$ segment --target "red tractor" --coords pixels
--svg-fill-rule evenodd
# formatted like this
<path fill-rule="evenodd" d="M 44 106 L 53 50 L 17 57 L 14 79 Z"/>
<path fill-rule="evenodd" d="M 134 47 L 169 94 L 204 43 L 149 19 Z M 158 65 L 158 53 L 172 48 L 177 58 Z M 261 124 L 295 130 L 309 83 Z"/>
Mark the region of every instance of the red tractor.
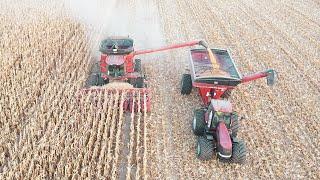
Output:
<path fill-rule="evenodd" d="M 109 87 L 105 89 L 95 86 L 104 86 L 110 84 L 114 82 L 123 82 L 127 83 L 133 87 L 121 89 L 127 91 L 128 96 L 125 102 L 125 110 L 132 111 L 133 100 L 133 96 L 136 96 L 137 92 L 140 92 L 142 94 L 140 102 L 143 109 L 145 102 L 146 106 L 146 111 L 150 112 L 151 106 L 150 101 L 149 90 L 146 83 L 146 77 L 143 72 L 141 66 L 141 59 L 133 59 L 138 55 L 146 54 L 151 53 L 173 49 L 191 46 L 204 44 L 204 41 L 195 41 L 179 44 L 162 47 L 162 48 L 146 50 L 135 51 L 133 39 L 126 37 L 109 37 L 101 42 L 100 47 L 101 57 L 99 63 L 94 64 L 89 78 L 86 83 L 86 88 L 81 91 L 86 93 L 93 92 L 110 91 Z M 136 99 L 135 103 L 139 102 Z"/>
<path fill-rule="evenodd" d="M 181 82 L 181 94 L 186 95 L 190 94 L 193 87 L 197 88 L 203 102 L 204 108 L 196 109 L 194 113 L 192 128 L 195 135 L 198 136 L 196 153 L 198 158 L 202 160 L 210 160 L 215 153 L 222 162 L 244 163 L 246 158 L 246 147 L 244 141 L 238 139 L 237 135 L 239 128 L 239 118 L 237 113 L 233 111 L 231 103 L 227 99 L 230 95 L 232 90 L 239 84 L 255 80 L 260 78 L 267 77 L 267 85 L 273 85 L 275 80 L 275 73 L 272 69 L 246 76 L 241 76 L 235 65 L 233 60 L 230 55 L 229 51 L 221 49 L 209 49 L 207 46 L 206 49 L 192 49 L 190 55 L 190 64 L 191 72 L 188 74 L 183 74 Z"/>

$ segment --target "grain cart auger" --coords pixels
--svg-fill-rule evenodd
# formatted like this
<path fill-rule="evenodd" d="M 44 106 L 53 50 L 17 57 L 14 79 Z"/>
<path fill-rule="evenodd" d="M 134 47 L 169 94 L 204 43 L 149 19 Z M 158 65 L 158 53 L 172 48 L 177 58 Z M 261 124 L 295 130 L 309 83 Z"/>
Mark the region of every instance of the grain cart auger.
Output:
<path fill-rule="evenodd" d="M 141 103 L 142 111 L 146 111 L 149 112 L 151 107 L 150 100 L 150 91 L 147 87 L 146 81 L 146 77 L 143 72 L 141 66 L 141 59 L 135 59 L 135 56 L 145 54 L 163 51 L 197 45 L 203 45 L 204 41 L 195 41 L 162 47 L 162 48 L 146 50 L 135 51 L 133 46 L 134 44 L 133 39 L 126 37 L 109 37 L 101 42 L 99 51 L 101 52 L 100 62 L 93 65 L 91 73 L 81 94 L 87 93 L 104 92 L 106 93 L 112 91 L 126 91 L 127 97 L 125 101 L 124 109 L 127 111 L 132 111 L 133 105 L 139 102 Z M 140 92 L 140 102 L 137 97 L 137 96 Z"/>
<path fill-rule="evenodd" d="M 235 64 L 230 55 L 229 51 L 221 49 L 209 49 L 207 46 L 206 49 L 192 49 L 190 53 L 190 74 L 183 74 L 181 82 L 181 94 L 187 95 L 191 93 L 193 87 L 197 88 L 204 104 L 203 108 L 194 110 L 194 114 L 192 128 L 195 135 L 198 136 L 196 152 L 198 158 L 202 160 L 207 160 L 212 158 L 215 153 L 222 162 L 244 163 L 246 158 L 246 149 L 244 141 L 237 139 L 237 135 L 239 128 L 239 123 L 238 114 L 233 111 L 231 103 L 227 99 L 230 95 L 231 91 L 239 84 L 255 80 L 266 77 L 268 85 L 273 85 L 275 81 L 275 71 L 271 69 L 251 75 L 245 76 L 242 77 L 237 69 Z"/>

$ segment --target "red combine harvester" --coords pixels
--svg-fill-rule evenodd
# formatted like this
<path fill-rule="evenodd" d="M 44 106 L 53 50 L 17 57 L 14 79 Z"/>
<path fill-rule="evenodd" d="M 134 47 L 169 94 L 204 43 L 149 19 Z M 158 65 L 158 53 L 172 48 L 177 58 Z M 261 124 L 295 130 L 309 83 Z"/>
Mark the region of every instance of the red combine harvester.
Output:
<path fill-rule="evenodd" d="M 205 107 L 194 110 L 193 124 L 192 127 L 194 134 L 198 136 L 196 153 L 198 158 L 202 160 L 207 160 L 212 158 L 215 153 L 222 162 L 244 163 L 246 158 L 246 149 L 244 141 L 237 139 L 237 135 L 239 128 L 239 123 L 238 114 L 233 111 L 231 103 L 226 99 L 230 96 L 231 92 L 238 84 L 247 82 L 266 77 L 268 85 L 273 85 L 275 80 L 275 72 L 271 69 L 251 75 L 245 76 L 242 77 L 236 67 L 235 64 L 227 50 L 219 49 L 210 49 L 205 45 L 206 49 L 192 49 L 190 55 L 190 63 L 191 73 L 183 75 L 181 83 L 181 94 L 187 95 L 191 93 L 193 87 L 197 88 Z"/>
<path fill-rule="evenodd" d="M 101 55 L 100 62 L 93 65 L 90 76 L 87 81 L 85 87 L 82 91 L 82 93 L 87 93 L 115 91 L 115 87 L 119 91 L 127 91 L 127 96 L 124 107 L 126 111 L 132 111 L 132 105 L 139 102 L 141 103 L 142 111 L 147 110 L 145 111 L 149 112 L 151 108 L 150 99 L 150 93 L 146 83 L 146 77 L 143 72 L 141 66 L 141 59 L 135 59 L 135 56 L 145 54 L 192 46 L 197 45 L 201 45 L 205 44 L 201 41 L 195 41 L 179 44 L 162 47 L 162 48 L 146 50 L 135 51 L 133 46 L 134 44 L 133 39 L 126 37 L 109 37 L 101 42 L 99 51 L 100 49 Z M 121 82 L 127 85 L 119 88 L 116 86 L 122 86 L 123 85 L 116 84 L 108 89 L 108 85 L 116 82 L 117 83 Z M 137 98 L 137 95 L 140 91 L 140 102 Z M 103 86 L 102 88 L 96 86 Z M 136 98 L 132 98 L 135 96 Z"/>

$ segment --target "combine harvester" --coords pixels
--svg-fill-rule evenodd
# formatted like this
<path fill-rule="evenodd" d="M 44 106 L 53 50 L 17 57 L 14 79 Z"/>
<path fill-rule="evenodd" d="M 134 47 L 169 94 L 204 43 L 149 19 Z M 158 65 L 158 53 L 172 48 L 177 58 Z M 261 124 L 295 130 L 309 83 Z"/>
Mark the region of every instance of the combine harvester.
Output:
<path fill-rule="evenodd" d="M 183 74 L 181 82 L 181 94 L 186 95 L 190 94 L 193 87 L 198 88 L 204 107 L 194 111 L 193 123 L 192 128 L 195 135 L 198 136 L 196 153 L 198 158 L 202 160 L 210 160 L 215 153 L 222 162 L 244 163 L 246 158 L 246 149 L 244 141 L 237 139 L 237 135 L 239 128 L 239 123 L 238 114 L 233 111 L 231 103 L 227 99 L 230 95 L 232 90 L 239 84 L 255 80 L 266 77 L 268 85 L 273 85 L 275 80 L 275 71 L 271 69 L 251 75 L 245 76 L 242 77 L 236 67 L 235 64 L 227 50 L 219 49 L 210 49 L 205 45 L 206 49 L 192 49 L 190 55 L 190 74 Z"/>
<path fill-rule="evenodd" d="M 204 41 L 194 41 L 180 44 L 172 45 L 156 49 L 135 51 L 133 46 L 134 44 L 133 39 L 126 37 L 109 37 L 101 42 L 99 49 L 101 53 L 100 63 L 94 64 L 84 89 L 82 89 L 81 94 L 92 93 L 98 93 L 102 92 L 105 93 L 119 91 L 126 92 L 127 96 L 124 105 L 124 111 L 138 111 L 137 106 L 133 109 L 133 104 L 140 103 L 141 111 L 150 112 L 151 108 L 150 97 L 150 90 L 147 88 L 146 77 L 143 72 L 141 66 L 141 59 L 135 59 L 135 56 L 174 49 L 198 45 L 204 45 Z M 140 92 L 140 101 L 137 97 Z"/>

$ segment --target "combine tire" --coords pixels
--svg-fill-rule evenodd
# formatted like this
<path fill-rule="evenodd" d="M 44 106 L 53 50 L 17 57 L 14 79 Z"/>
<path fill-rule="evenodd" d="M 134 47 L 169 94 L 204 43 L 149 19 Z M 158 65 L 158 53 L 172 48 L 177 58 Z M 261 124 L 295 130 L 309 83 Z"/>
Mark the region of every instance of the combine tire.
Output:
<path fill-rule="evenodd" d="M 136 72 L 141 72 L 142 68 L 141 67 L 141 59 L 135 59 L 134 70 Z"/>
<path fill-rule="evenodd" d="M 231 129 L 232 134 L 231 135 L 232 137 L 236 137 L 238 132 L 240 128 L 240 123 L 238 117 L 238 115 L 236 114 L 232 114 L 231 117 L 232 120 Z"/>
<path fill-rule="evenodd" d="M 229 98 L 231 95 L 231 90 L 229 89 L 225 91 L 221 96 L 221 98 L 225 99 L 229 99 Z"/>
<path fill-rule="evenodd" d="M 189 95 L 191 93 L 192 89 L 192 82 L 191 75 L 189 74 L 183 74 L 181 82 L 181 94 L 184 95 Z"/>
<path fill-rule="evenodd" d="M 196 154 L 197 154 L 197 158 L 201 160 L 210 160 L 213 156 L 214 150 L 213 146 L 213 142 L 209 140 L 205 137 L 203 136 L 199 136 L 198 138 Z"/>
<path fill-rule="evenodd" d="M 205 126 L 206 126 L 204 118 L 205 112 L 203 109 L 196 109 L 194 112 L 194 114 L 192 126 L 193 131 L 196 136 L 203 136 L 205 131 Z"/>
<path fill-rule="evenodd" d="M 135 82 L 135 83 L 134 87 L 137 88 L 143 88 L 144 86 L 144 78 L 142 77 L 138 77 Z"/>
<path fill-rule="evenodd" d="M 102 86 L 109 83 L 109 81 L 108 80 L 104 80 L 101 76 L 100 74 L 96 74 L 96 78 L 97 78 L 96 82 L 96 86 Z"/>

